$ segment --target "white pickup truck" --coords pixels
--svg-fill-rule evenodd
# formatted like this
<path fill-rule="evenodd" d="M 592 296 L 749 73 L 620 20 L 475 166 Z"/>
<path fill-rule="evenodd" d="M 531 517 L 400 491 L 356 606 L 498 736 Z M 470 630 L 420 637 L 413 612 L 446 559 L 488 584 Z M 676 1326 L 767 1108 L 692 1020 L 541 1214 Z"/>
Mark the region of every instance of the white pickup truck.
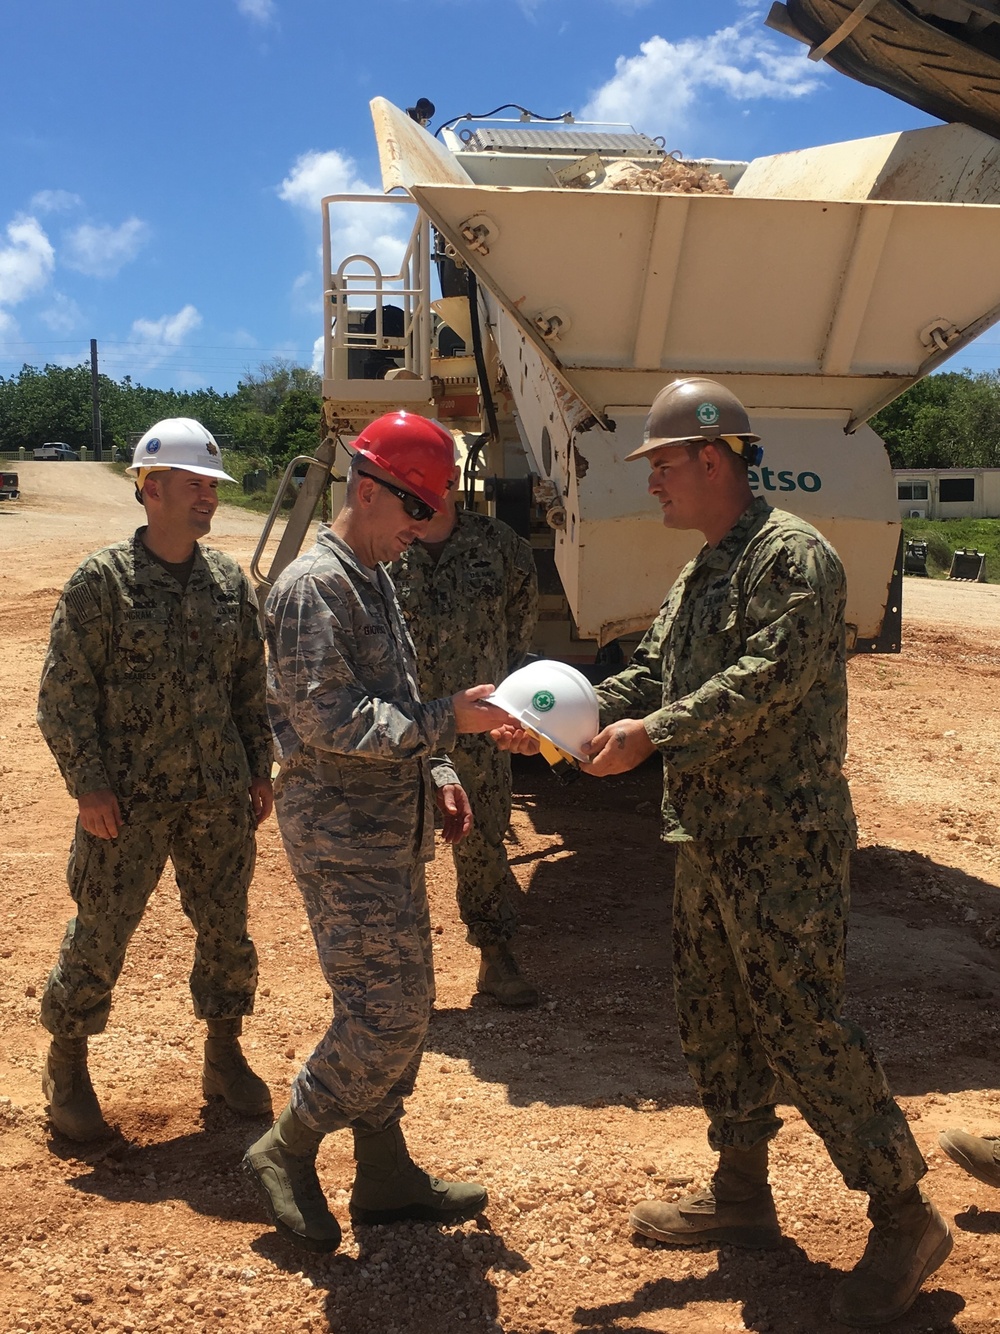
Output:
<path fill-rule="evenodd" d="M 68 445 L 62 442 L 48 442 L 33 449 L 33 460 L 38 461 L 50 460 L 57 461 L 79 461 L 79 454 Z"/>

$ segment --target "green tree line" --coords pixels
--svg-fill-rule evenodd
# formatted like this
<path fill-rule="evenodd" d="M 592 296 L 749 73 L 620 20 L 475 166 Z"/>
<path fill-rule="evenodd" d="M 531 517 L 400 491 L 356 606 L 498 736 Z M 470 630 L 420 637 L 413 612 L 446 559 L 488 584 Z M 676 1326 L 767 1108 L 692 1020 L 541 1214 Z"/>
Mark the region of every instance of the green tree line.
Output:
<path fill-rule="evenodd" d="M 1000 371 L 977 373 L 963 371 L 934 374 L 923 379 L 871 418 L 871 425 L 884 441 L 894 468 L 1000 467 Z"/>
<path fill-rule="evenodd" d="M 165 417 L 186 416 L 199 420 L 216 435 L 224 437 L 227 447 L 282 463 L 294 455 L 313 453 L 320 439 L 320 378 L 314 372 L 279 359 L 246 373 L 234 392 L 221 394 L 212 389 L 185 391 L 152 389 L 133 382 L 128 375 L 119 382 L 101 374 L 99 381 L 103 447 L 109 454 L 114 447 L 126 452 L 130 439 Z M 74 367 L 48 365 L 40 370 L 26 364 L 16 376 L 0 377 L 0 450 L 30 449 L 49 441 L 62 441 L 76 448 L 92 445 L 90 366 L 84 364 Z"/>
<path fill-rule="evenodd" d="M 312 453 L 320 439 L 320 378 L 313 371 L 279 359 L 246 373 L 234 392 L 221 394 L 212 389 L 189 391 L 151 389 L 124 377 L 121 381 L 99 377 L 104 448 L 127 449 L 129 440 L 166 416 L 192 416 L 226 439 L 227 447 L 272 459 L 277 465 L 296 455 Z M 977 373 L 962 371 L 927 376 L 871 419 L 871 425 L 885 442 L 893 467 L 1000 467 L 1000 371 Z M 0 377 L 0 450 L 30 448 L 55 439 L 77 448 L 91 444 L 91 385 L 89 364 L 74 367 L 46 366 L 42 370 L 26 365 L 16 376 Z"/>

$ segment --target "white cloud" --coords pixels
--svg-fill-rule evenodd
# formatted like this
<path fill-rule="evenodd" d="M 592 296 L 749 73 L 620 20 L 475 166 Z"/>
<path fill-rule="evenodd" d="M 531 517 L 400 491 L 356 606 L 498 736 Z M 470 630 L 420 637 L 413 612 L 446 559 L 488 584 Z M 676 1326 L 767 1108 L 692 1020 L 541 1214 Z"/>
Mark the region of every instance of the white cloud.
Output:
<path fill-rule="evenodd" d="M 189 303 L 174 315 L 165 315 L 156 320 L 139 318 L 133 322 L 129 341 L 133 343 L 141 343 L 170 347 L 179 347 L 188 334 L 202 325 L 202 317 L 195 306 Z"/>
<path fill-rule="evenodd" d="M 318 210 L 319 202 L 324 196 L 339 193 L 375 193 L 373 187 L 363 180 L 358 173 L 356 164 L 352 158 L 335 150 L 325 152 L 309 151 L 300 155 L 289 174 L 282 182 L 278 192 L 280 198 L 298 207 Z"/>
<path fill-rule="evenodd" d="M 40 191 L 33 196 L 30 203 L 30 208 L 35 212 L 64 212 L 83 206 L 83 200 L 79 195 L 65 190 L 58 189 Z"/>
<path fill-rule="evenodd" d="M 16 304 L 45 287 L 53 271 L 55 260 L 53 247 L 44 230 L 34 217 L 20 214 L 6 228 L 7 245 L 0 242 L 0 306 L 8 306 Z"/>
<path fill-rule="evenodd" d="M 263 26 L 270 24 L 276 20 L 277 12 L 275 0 L 236 0 L 237 10 L 245 17 Z"/>
<path fill-rule="evenodd" d="M 83 317 L 80 309 L 75 301 L 61 292 L 53 292 L 50 305 L 39 312 L 39 318 L 53 334 L 66 335 L 73 333 L 81 324 Z"/>
<path fill-rule="evenodd" d="M 689 127 L 689 115 L 697 99 L 706 91 L 719 93 L 735 101 L 766 99 L 793 99 L 810 94 L 820 86 L 826 73 L 799 51 L 783 52 L 756 29 L 755 16 L 748 17 L 704 37 L 691 37 L 674 43 L 656 35 L 640 45 L 640 54 L 616 59 L 614 76 L 596 91 L 581 113 L 581 119 L 628 122 L 647 133 L 671 138 Z"/>
<path fill-rule="evenodd" d="M 398 204 L 377 206 L 354 202 L 333 206 L 331 218 L 331 251 L 335 263 L 348 255 L 360 253 L 372 257 L 385 274 L 398 272 L 415 216 L 414 211 Z M 367 194 L 382 199 L 387 197 L 362 178 L 353 159 L 337 150 L 323 152 L 311 151 L 301 155 L 278 189 L 279 197 L 299 209 L 319 240 L 321 233 L 320 200 L 333 194 Z M 292 294 L 298 299 L 308 283 L 316 281 L 306 274 L 296 277 Z"/>
<path fill-rule="evenodd" d="M 315 339 L 313 346 L 311 368 L 316 373 L 322 375 L 324 368 L 324 337 L 321 335 Z"/>
<path fill-rule="evenodd" d="M 166 364 L 174 367 L 172 372 L 174 379 L 191 368 L 176 365 L 177 354 L 184 348 L 187 337 L 202 325 L 202 316 L 193 304 L 188 303 L 174 314 L 166 314 L 156 319 L 136 318 L 124 342 L 110 341 L 102 354 L 102 366 L 106 373 L 118 377 L 128 374 L 136 378 Z"/>
<path fill-rule="evenodd" d="M 115 277 L 122 267 L 134 259 L 151 234 L 147 223 L 136 217 L 130 217 L 119 226 L 82 224 L 66 235 L 65 262 L 67 266 L 87 275 L 100 278 Z"/>
<path fill-rule="evenodd" d="M 8 338 L 13 340 L 20 331 L 16 319 L 0 307 L 0 338 Z"/>

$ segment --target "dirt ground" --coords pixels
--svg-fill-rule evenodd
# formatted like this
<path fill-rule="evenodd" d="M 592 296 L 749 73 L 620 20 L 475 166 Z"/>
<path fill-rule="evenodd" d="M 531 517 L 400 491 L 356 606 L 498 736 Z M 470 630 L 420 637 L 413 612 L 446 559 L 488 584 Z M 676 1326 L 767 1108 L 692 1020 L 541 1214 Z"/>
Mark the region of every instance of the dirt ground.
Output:
<path fill-rule="evenodd" d="M 0 887 L 0 1331 L 334 1331 L 338 1334 L 568 1334 L 572 1332 L 826 1334 L 830 1293 L 864 1248 L 866 1200 L 846 1191 L 817 1140 L 792 1108 L 773 1150 L 774 1184 L 785 1240 L 774 1253 L 666 1249 L 634 1240 L 626 1226 L 629 1203 L 653 1195 L 678 1197 L 711 1171 L 703 1119 L 680 1058 L 672 1009 L 668 947 L 670 859 L 657 838 L 658 773 L 654 765 L 620 779 L 558 787 L 543 764 L 518 767 L 510 854 L 522 893 L 519 956 L 545 993 L 539 1009 L 517 1014 L 474 1000 L 475 960 L 459 926 L 447 853 L 429 869 L 440 990 L 426 1057 L 405 1125 L 415 1156 L 437 1174 L 479 1178 L 491 1192 L 486 1216 L 449 1231 L 422 1225 L 350 1229 L 346 1208 L 352 1168 L 348 1135 L 328 1137 L 320 1153 L 320 1173 L 346 1234 L 341 1251 L 319 1259 L 291 1249 L 270 1230 L 237 1167 L 245 1145 L 265 1127 L 240 1122 L 200 1096 L 201 1036 L 186 987 L 193 939 L 168 872 L 131 947 L 106 1033 L 91 1041 L 93 1076 L 107 1115 L 121 1135 L 89 1152 L 49 1133 L 38 1083 L 48 1038 L 38 1023 L 38 1000 L 71 907 L 62 874 L 75 812 L 34 724 L 35 695 L 51 611 L 60 586 L 86 552 L 128 533 L 140 516 L 127 484 L 97 464 L 22 464 L 23 501 L 0 507 Z M 1000 666 L 997 588 L 906 581 L 904 653 L 853 660 L 850 772 L 863 835 L 855 866 L 848 1014 L 868 1028 L 930 1164 L 928 1187 L 955 1227 L 956 1249 L 896 1331 L 1000 1331 L 1000 1194 L 966 1177 L 936 1148 L 937 1132 L 950 1125 L 1000 1132 L 998 1029 Z M 263 827 L 252 904 L 262 983 L 244 1043 L 280 1107 L 294 1071 L 324 1027 L 328 998 L 273 820 Z M 259 521 L 231 508 L 218 514 L 212 541 L 248 561 Z"/>

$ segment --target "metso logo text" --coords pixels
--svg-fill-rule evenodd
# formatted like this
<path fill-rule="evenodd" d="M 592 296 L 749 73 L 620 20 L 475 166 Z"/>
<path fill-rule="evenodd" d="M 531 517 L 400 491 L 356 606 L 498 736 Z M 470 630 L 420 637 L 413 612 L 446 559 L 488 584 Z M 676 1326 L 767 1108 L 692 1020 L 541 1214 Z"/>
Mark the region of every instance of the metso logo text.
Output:
<path fill-rule="evenodd" d="M 764 491 L 789 492 L 799 490 L 809 493 L 818 492 L 822 486 L 822 478 L 812 471 L 805 471 L 795 474 L 789 470 L 781 470 L 776 472 L 770 468 L 762 466 L 758 469 L 748 469 L 748 478 L 751 490 L 757 492 L 762 486 Z"/>

